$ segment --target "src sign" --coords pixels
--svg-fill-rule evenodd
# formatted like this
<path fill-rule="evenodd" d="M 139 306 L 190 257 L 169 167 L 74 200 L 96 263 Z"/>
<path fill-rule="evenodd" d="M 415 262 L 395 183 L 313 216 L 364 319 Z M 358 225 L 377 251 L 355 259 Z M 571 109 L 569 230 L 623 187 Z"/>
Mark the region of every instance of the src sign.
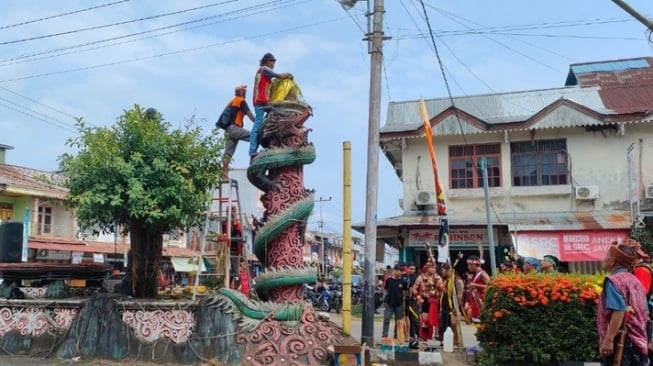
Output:
<path fill-rule="evenodd" d="M 555 255 L 563 261 L 573 262 L 588 261 L 601 261 L 612 243 L 622 241 L 628 236 L 628 232 L 624 230 L 589 230 L 587 231 L 569 231 L 547 232 L 528 232 L 518 233 L 512 236 L 517 251 L 520 256 L 528 256 L 540 259 L 547 254 Z"/>

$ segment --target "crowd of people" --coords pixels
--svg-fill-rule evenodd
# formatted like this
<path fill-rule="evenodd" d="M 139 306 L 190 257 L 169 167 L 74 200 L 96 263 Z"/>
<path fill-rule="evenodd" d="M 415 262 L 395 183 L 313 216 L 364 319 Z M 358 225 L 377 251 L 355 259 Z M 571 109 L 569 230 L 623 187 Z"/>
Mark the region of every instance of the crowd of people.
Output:
<path fill-rule="evenodd" d="M 467 272 L 461 275 L 447 263 L 437 263 L 431 256 L 419 272 L 414 263 L 399 262 L 393 267 L 388 266 L 383 281 L 385 307 L 382 334 L 383 339 L 388 337 L 391 319 L 395 319 L 394 338 L 406 331 L 410 347 L 417 348 L 420 341 L 439 340 L 441 346 L 446 328 L 451 328 L 454 336 L 454 346 L 460 345 L 456 328 L 457 322 L 463 320 L 469 323 L 479 323 L 485 292 L 491 280 L 489 274 L 482 269 L 483 260 L 477 256 L 469 256 L 466 261 Z M 600 357 L 604 365 L 629 365 L 646 366 L 653 360 L 653 270 L 650 265 L 649 255 L 643 251 L 640 243 L 632 238 L 619 243 L 614 241 L 603 259 L 603 268 L 607 273 L 597 309 L 597 321 Z M 528 257 L 503 262 L 498 269 L 500 273 L 521 273 L 526 275 L 536 273 L 556 273 L 560 268 L 560 260 L 551 254 L 539 259 Z"/>
<path fill-rule="evenodd" d="M 384 297 L 384 316 L 382 334 L 383 339 L 388 339 L 390 324 L 393 317 L 395 321 L 394 338 L 404 332 L 410 347 L 417 348 L 420 341 L 438 340 L 442 346 L 444 332 L 451 327 L 455 348 L 460 345 L 459 335 L 456 329 L 461 314 L 468 322 L 479 322 L 483 298 L 490 276 L 481 268 L 482 260 L 477 256 L 471 256 L 466 260 L 467 272 L 464 277 L 448 263 L 436 263 L 433 257 L 429 258 L 418 273 L 416 264 L 399 262 L 393 267 L 388 266 L 383 279 Z"/>

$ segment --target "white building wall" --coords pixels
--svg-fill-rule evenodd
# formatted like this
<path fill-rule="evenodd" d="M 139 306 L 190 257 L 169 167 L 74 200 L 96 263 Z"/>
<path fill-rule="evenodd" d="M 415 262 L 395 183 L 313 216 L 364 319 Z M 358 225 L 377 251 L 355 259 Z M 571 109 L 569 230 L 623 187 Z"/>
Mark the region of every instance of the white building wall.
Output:
<path fill-rule="evenodd" d="M 485 217 L 485 203 L 482 189 L 449 189 L 449 159 L 448 146 L 455 145 L 493 143 L 501 143 L 502 186 L 490 189 L 492 203 L 496 210 L 506 213 L 535 212 L 588 211 L 610 209 L 629 210 L 627 159 L 626 150 L 633 142 L 640 147 L 642 199 L 644 187 L 648 184 L 653 184 L 653 130 L 647 124 L 627 124 L 622 135 L 619 131 L 588 132 L 583 128 L 534 129 L 534 136 L 530 130 L 506 133 L 488 133 L 460 136 L 435 136 L 434 140 L 440 177 L 452 215 L 464 217 Z M 552 186 L 512 187 L 511 175 L 510 142 L 527 141 L 533 137 L 538 140 L 563 138 L 567 140 L 570 173 L 568 185 Z M 405 139 L 405 147 L 402 155 L 403 171 L 403 190 L 404 212 L 417 209 L 414 203 L 418 189 L 435 192 L 430 156 L 423 137 Z M 572 192 L 576 186 L 599 186 L 599 199 L 587 201 L 576 200 Z M 643 208 L 650 200 L 643 200 Z"/>

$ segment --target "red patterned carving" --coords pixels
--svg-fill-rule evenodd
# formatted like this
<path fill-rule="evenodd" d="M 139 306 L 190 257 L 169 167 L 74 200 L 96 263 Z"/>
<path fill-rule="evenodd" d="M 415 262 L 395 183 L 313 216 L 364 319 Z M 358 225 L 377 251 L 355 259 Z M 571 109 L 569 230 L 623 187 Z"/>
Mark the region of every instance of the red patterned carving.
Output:
<path fill-rule="evenodd" d="M 236 343 L 244 346 L 245 364 L 253 366 L 274 365 L 290 365 L 294 366 L 307 365 L 318 365 L 323 364 L 327 354 L 326 348 L 330 345 L 337 344 L 343 338 L 341 329 L 333 322 L 317 320 L 314 312 L 309 307 L 304 313 L 299 323 L 292 325 L 271 320 L 262 322 L 257 329 L 250 333 L 239 333 L 236 338 Z"/>

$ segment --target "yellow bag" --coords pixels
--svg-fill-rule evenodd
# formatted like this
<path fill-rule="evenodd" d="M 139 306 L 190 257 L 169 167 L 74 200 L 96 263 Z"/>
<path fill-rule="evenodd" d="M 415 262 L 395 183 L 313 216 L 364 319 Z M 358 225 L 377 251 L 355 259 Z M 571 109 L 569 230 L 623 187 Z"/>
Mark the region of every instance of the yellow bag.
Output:
<path fill-rule="evenodd" d="M 300 87 L 291 79 L 275 79 L 272 83 L 271 87 L 270 96 L 270 102 L 283 101 L 281 100 L 298 101 L 303 101 L 303 98 Z"/>

